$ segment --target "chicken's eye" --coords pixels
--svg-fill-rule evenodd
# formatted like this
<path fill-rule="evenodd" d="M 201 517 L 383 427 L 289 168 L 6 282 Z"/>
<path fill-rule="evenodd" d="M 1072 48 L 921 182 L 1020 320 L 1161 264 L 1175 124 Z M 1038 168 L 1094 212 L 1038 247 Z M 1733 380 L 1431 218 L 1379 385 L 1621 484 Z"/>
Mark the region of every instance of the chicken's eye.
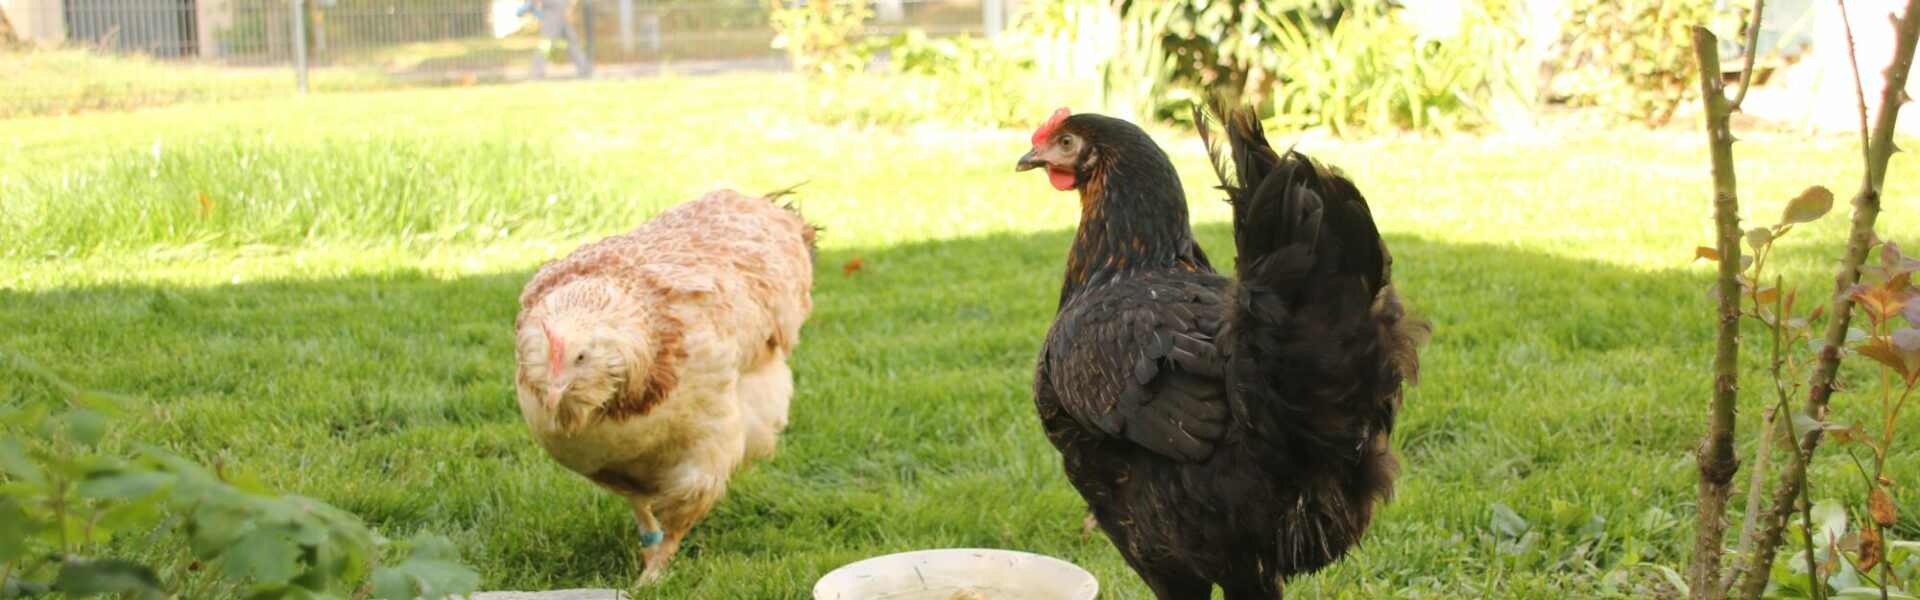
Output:
<path fill-rule="evenodd" d="M 587 357 L 585 353 L 581 352 L 582 353 L 577 354 L 574 360 L 575 363 L 584 363 Z"/>
<path fill-rule="evenodd" d="M 1073 138 L 1070 136 L 1062 136 L 1059 140 L 1058 145 L 1064 149 L 1070 149 L 1073 144 Z"/>

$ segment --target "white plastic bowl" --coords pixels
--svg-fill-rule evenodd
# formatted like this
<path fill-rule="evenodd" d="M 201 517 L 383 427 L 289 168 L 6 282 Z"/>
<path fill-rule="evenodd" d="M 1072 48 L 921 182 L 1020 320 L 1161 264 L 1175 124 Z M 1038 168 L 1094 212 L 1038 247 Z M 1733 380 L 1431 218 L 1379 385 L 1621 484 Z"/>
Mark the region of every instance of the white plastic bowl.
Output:
<path fill-rule="evenodd" d="M 963 589 L 971 588 L 993 600 L 1091 600 L 1098 594 L 1099 584 L 1089 572 L 1071 563 L 1047 556 L 1007 550 L 962 548 L 918 551 L 886 555 L 857 561 L 830 572 L 816 583 L 813 596 L 814 600 L 947 600 Z"/>

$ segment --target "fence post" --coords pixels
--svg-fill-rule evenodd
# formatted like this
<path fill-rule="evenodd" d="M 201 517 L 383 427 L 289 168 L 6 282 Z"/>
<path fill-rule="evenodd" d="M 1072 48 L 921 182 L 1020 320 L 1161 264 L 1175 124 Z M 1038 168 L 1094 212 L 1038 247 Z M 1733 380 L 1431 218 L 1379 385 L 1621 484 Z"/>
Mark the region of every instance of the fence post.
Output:
<path fill-rule="evenodd" d="M 290 21 L 293 49 L 293 64 L 297 77 L 299 93 L 305 94 L 309 92 L 308 77 L 308 66 L 305 27 L 304 0 L 290 0 L 292 15 Z"/>
<path fill-rule="evenodd" d="M 596 33 L 595 35 L 594 0 L 582 0 L 581 5 L 585 44 L 584 53 L 586 60 L 585 78 L 592 79 L 595 62 Z"/>
<path fill-rule="evenodd" d="M 635 46 L 634 13 L 634 5 L 633 0 L 619 0 L 618 8 L 620 37 L 623 54 L 633 54 Z"/>
<path fill-rule="evenodd" d="M 1002 0 L 984 0 L 981 4 L 983 15 L 983 23 L 986 37 L 990 39 L 997 38 L 1004 28 L 1004 22 L 1006 14 Z"/>

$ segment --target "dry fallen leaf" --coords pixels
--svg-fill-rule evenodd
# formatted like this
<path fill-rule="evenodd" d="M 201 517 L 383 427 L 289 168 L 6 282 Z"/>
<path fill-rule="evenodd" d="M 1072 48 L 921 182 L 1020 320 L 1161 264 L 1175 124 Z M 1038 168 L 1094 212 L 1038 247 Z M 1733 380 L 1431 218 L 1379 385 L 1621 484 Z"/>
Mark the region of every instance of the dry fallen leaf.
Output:
<path fill-rule="evenodd" d="M 209 219 L 215 208 L 215 202 L 205 193 L 198 194 L 199 210 L 199 219 L 204 220 Z"/>
<path fill-rule="evenodd" d="M 864 266 L 859 255 L 853 255 L 843 266 L 843 276 L 850 276 L 855 272 L 863 270 Z"/>
<path fill-rule="evenodd" d="M 1882 558 L 1881 539 L 1877 530 L 1873 528 L 1865 528 L 1860 533 L 1858 556 L 1855 566 L 1859 572 L 1869 572 L 1881 562 Z"/>
<path fill-rule="evenodd" d="M 1892 527 L 1897 519 L 1897 507 L 1890 495 L 1886 492 L 1885 488 L 1874 487 L 1870 494 L 1869 503 L 1870 513 L 1874 521 L 1882 527 Z"/>

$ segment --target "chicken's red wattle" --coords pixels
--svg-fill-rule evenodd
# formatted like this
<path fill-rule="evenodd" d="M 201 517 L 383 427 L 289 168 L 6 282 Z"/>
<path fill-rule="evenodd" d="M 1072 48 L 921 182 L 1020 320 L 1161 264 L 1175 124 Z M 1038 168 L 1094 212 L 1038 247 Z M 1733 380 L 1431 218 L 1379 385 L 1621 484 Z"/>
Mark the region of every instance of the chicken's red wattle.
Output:
<path fill-rule="evenodd" d="M 1052 186 L 1061 191 L 1069 190 L 1074 188 L 1076 183 L 1076 179 L 1073 172 L 1055 167 L 1047 167 L 1048 179 Z"/>

